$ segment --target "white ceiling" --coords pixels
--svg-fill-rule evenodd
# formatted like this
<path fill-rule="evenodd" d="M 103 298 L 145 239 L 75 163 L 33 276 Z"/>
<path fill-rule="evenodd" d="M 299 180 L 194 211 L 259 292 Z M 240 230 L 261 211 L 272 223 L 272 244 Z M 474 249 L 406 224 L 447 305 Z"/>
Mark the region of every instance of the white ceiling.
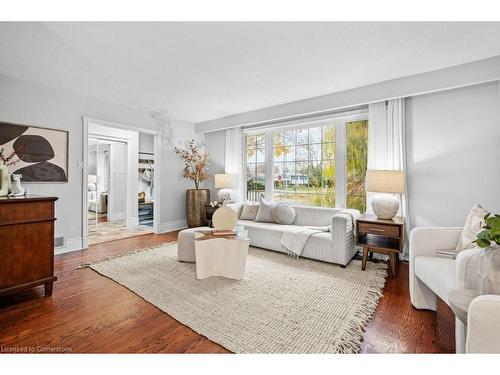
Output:
<path fill-rule="evenodd" d="M 175 117 L 189 121 L 198 122 L 348 89 L 382 81 L 460 64 L 500 54 L 500 23 L 274 23 L 0 23 L 0 73 L 9 76 L 143 110 L 165 110 Z"/>

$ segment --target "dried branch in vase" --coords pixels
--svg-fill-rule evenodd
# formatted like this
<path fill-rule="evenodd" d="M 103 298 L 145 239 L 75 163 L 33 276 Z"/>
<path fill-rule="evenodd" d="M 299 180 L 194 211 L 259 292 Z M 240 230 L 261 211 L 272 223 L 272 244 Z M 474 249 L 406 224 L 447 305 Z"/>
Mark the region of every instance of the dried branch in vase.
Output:
<path fill-rule="evenodd" d="M 6 166 L 11 166 L 17 164 L 20 160 L 19 158 L 15 159 L 13 158 L 17 156 L 15 151 L 13 151 L 7 156 L 4 155 L 4 148 L 3 148 L 1 149 L 0 150 L 0 158 Z"/>
<path fill-rule="evenodd" d="M 176 153 L 184 162 L 184 167 L 182 176 L 189 179 L 193 180 L 195 184 L 195 188 L 199 190 L 200 183 L 206 180 L 210 177 L 206 172 L 206 168 L 208 167 L 208 154 L 200 152 L 196 143 L 194 139 L 190 139 L 192 140 L 187 141 L 184 148 L 173 147 Z"/>

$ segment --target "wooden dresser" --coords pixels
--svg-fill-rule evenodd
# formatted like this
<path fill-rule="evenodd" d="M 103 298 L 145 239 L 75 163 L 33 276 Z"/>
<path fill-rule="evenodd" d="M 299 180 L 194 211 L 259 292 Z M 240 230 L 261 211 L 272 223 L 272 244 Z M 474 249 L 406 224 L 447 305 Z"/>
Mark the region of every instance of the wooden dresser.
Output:
<path fill-rule="evenodd" d="M 45 285 L 45 296 L 51 296 L 53 283 L 57 279 L 54 275 L 54 229 L 55 215 L 54 208 L 57 197 L 46 197 L 29 195 L 24 197 L 0 197 L 0 295 L 10 294 L 20 292 L 39 285 Z"/>

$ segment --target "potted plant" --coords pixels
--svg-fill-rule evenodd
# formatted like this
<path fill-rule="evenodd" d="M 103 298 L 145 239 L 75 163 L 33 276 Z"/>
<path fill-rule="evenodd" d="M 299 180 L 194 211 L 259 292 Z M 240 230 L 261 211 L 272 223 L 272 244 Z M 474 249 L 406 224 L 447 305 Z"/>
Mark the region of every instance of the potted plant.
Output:
<path fill-rule="evenodd" d="M 483 230 L 477 235 L 477 239 L 474 241 L 479 247 L 484 248 L 480 255 L 479 270 L 479 291 L 481 295 L 486 294 L 500 294 L 500 215 L 497 214 L 493 215 L 487 214 L 484 218 L 485 224 L 482 228 Z"/>
<path fill-rule="evenodd" d="M 184 167 L 182 176 L 193 181 L 195 185 L 195 189 L 190 189 L 186 190 L 186 213 L 187 223 L 189 227 L 197 227 L 205 225 L 205 220 L 204 215 L 205 205 L 210 202 L 210 189 L 200 189 L 201 183 L 210 177 L 206 172 L 208 165 L 208 154 L 201 151 L 193 138 L 185 143 L 185 148 L 174 147 L 176 154 L 184 161 Z"/>

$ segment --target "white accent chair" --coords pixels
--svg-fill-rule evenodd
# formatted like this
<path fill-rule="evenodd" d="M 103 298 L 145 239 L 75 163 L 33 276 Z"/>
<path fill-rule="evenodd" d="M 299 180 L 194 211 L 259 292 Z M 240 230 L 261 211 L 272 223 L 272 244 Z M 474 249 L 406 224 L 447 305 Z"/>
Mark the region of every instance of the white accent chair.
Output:
<path fill-rule="evenodd" d="M 455 227 L 421 227 L 412 229 L 410 234 L 409 247 L 409 259 L 410 267 L 409 272 L 410 296 L 412 305 L 418 309 L 426 309 L 436 311 L 436 301 L 438 297 L 448 304 L 450 292 L 463 289 L 477 289 L 478 277 L 479 255 L 481 249 L 475 248 L 460 252 L 455 259 L 440 257 L 436 256 L 436 250 L 451 250 L 455 248 L 463 228 Z M 493 352 L 500 353 L 500 296 L 479 296 L 473 300 L 469 309 L 467 331 L 465 333 L 465 325 L 457 319 L 455 323 L 456 328 L 455 335 L 456 349 L 457 353 L 470 353 Z"/>

